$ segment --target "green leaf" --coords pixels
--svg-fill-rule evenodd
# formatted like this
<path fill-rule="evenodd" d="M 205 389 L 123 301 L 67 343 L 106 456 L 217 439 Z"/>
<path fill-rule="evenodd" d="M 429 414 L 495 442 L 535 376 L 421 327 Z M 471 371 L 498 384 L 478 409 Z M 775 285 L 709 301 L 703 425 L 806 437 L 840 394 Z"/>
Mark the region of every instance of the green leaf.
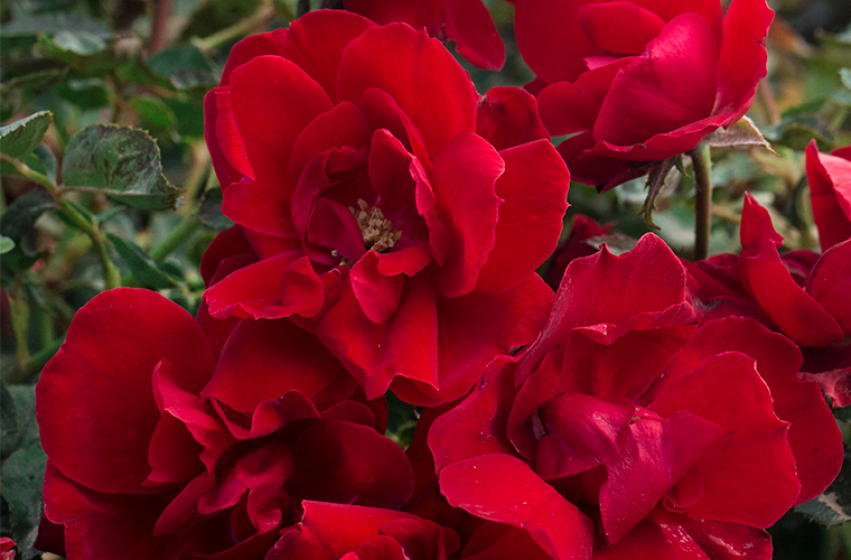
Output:
<path fill-rule="evenodd" d="M 811 500 L 795 507 L 795 509 L 815 521 L 824 525 L 836 525 L 851 521 L 851 454 L 846 447 L 842 468 L 838 476 L 822 494 Z"/>
<path fill-rule="evenodd" d="M 78 33 L 85 32 L 103 39 L 111 37 L 112 33 L 94 20 L 83 15 L 68 13 L 53 13 L 39 15 L 18 19 L 0 26 L 0 33 L 6 37 L 29 36 L 39 33 L 51 35 L 63 31 L 69 31 Z"/>
<path fill-rule="evenodd" d="M 51 196 L 43 191 L 35 190 L 26 193 L 14 201 L 0 218 L 0 235 L 16 241 L 23 235 L 28 232 L 43 213 L 56 209 L 58 206 Z"/>
<path fill-rule="evenodd" d="M 84 31 L 80 32 L 61 31 L 52 38 L 39 33 L 36 46 L 38 52 L 45 56 L 70 64 L 81 58 L 88 57 L 101 52 L 107 48 L 107 42 L 101 37 Z"/>
<path fill-rule="evenodd" d="M 838 72 L 842 83 L 847 89 L 851 90 L 851 68 L 841 68 Z"/>
<path fill-rule="evenodd" d="M 816 117 L 804 115 L 794 115 L 788 117 L 784 117 L 780 123 L 767 128 L 763 132 L 766 138 L 776 144 L 783 145 L 796 150 L 803 151 L 811 139 L 815 139 L 821 152 L 830 152 L 835 146 L 833 136 Z"/>
<path fill-rule="evenodd" d="M 109 232 L 107 236 L 136 278 L 146 286 L 157 290 L 169 288 L 177 285 L 179 281 L 160 269 L 154 261 L 137 245 Z"/>
<path fill-rule="evenodd" d="M 66 186 L 91 187 L 124 204 L 145 210 L 153 210 L 173 208 L 177 205 L 179 192 L 163 175 L 159 149 L 155 141 L 142 130 L 110 125 L 95 125 L 86 128 L 70 140 L 63 164 L 63 177 Z"/>
<path fill-rule="evenodd" d="M 158 97 L 151 95 L 141 95 L 130 100 L 129 105 L 135 109 L 139 114 L 141 118 L 141 126 L 148 128 L 157 129 L 169 132 L 174 131 L 177 125 L 177 119 L 173 111 Z"/>
<path fill-rule="evenodd" d="M 56 84 L 66 73 L 68 69 L 58 69 L 54 68 L 14 78 L 0 84 L 0 120 L 6 120 L 22 109 Z"/>
<path fill-rule="evenodd" d="M 47 458 L 40 445 L 36 444 L 28 447 L 19 449 L 10 455 L 3 464 L 1 474 L 3 482 L 1 492 L 9 506 L 11 520 L 12 536 L 20 549 L 25 550 L 32 546 L 41 516 L 42 510 L 42 488 Z"/>
<path fill-rule="evenodd" d="M 221 207 L 223 200 L 223 194 L 220 188 L 214 188 L 206 191 L 202 198 L 198 214 L 198 218 L 203 224 L 216 230 L 221 231 L 233 226 L 233 222 L 221 212 Z"/>
<path fill-rule="evenodd" d="M 705 138 L 703 142 L 712 147 L 741 147 L 748 148 L 756 146 L 760 146 L 777 155 L 763 134 L 751 119 L 745 116 L 735 123 L 726 129 L 720 128 Z"/>
<path fill-rule="evenodd" d="M 5 457 L 17 448 L 18 439 L 18 428 L 16 411 L 13 399 L 4 382 L 0 379 L 0 456 Z"/>
<path fill-rule="evenodd" d="M 35 416 L 35 385 L 13 385 L 7 386 L 0 381 L 1 392 L 0 397 L 0 423 L 2 423 L 2 432 L 0 432 L 0 453 L 4 458 L 19 448 L 28 447 L 39 442 L 38 428 Z M 7 430 L 7 427 L 14 427 L 14 430 Z"/>
<path fill-rule="evenodd" d="M 205 55 L 194 45 L 183 45 L 164 50 L 146 61 L 150 69 L 158 76 L 168 79 L 176 89 L 189 89 L 195 87 L 207 87 L 216 84 L 217 80 L 214 74 L 212 65 Z"/>
<path fill-rule="evenodd" d="M 43 139 L 52 120 L 52 113 L 48 111 L 40 111 L 5 126 L 0 127 L 0 152 L 15 158 L 19 158 L 34 151 Z"/>
<path fill-rule="evenodd" d="M 4 254 L 12 250 L 15 246 L 15 242 L 11 239 L 5 236 L 0 235 L 0 255 Z"/>

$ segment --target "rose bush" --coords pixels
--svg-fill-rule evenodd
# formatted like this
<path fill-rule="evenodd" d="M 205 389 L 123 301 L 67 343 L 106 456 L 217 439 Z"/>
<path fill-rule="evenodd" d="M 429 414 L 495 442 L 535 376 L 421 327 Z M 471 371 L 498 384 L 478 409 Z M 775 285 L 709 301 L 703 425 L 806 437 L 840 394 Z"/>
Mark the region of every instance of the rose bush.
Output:
<path fill-rule="evenodd" d="M 797 379 L 803 356 L 795 343 L 748 317 L 709 318 L 695 293 L 696 284 L 678 258 L 656 237 L 648 234 L 629 252 L 618 258 L 607 251 L 574 260 L 568 265 L 550 318 L 537 341 L 520 356 L 498 358 L 487 367 L 482 382 L 464 402 L 435 420 L 428 438 L 440 476 L 440 490 L 450 503 L 488 521 L 479 530 L 501 535 L 508 542 L 532 543 L 540 558 L 726 558 L 739 554 L 768 559 L 771 552 L 770 538 L 762 529 L 774 523 L 793 505 L 816 497 L 835 478 L 842 461 L 841 435 L 817 384 Z"/>
<path fill-rule="evenodd" d="M 479 99 L 466 73 L 440 43 L 403 24 L 379 26 L 346 11 L 317 11 L 300 18 L 288 29 L 250 37 L 233 47 L 220 86 L 206 96 L 207 141 L 224 194 L 223 212 L 240 226 L 259 260 L 235 270 L 207 290 L 205 297 L 212 317 L 291 318 L 317 335 L 360 382 L 371 400 L 390 389 L 409 403 L 434 405 L 463 396 L 492 356 L 529 341 L 545 319 L 553 293 L 534 272 L 557 245 L 570 177 L 538 118 L 534 99 L 520 89 L 500 88 Z"/>
<path fill-rule="evenodd" d="M 398 2 L 391 0 L 344 0 L 347 9 L 364 16 L 380 24 L 399 22 L 407 23 L 417 30 L 425 28 L 431 37 L 456 42 L 458 53 L 476 66 L 493 70 L 501 69 L 505 60 L 505 47 L 487 9 L 481 0 L 411 0 L 404 2 Z"/>
<path fill-rule="evenodd" d="M 119 289 L 102 293 L 77 313 L 61 352 L 45 367 L 37 388 L 37 417 L 48 462 L 44 493 L 47 521 L 64 526 L 64 548 L 45 546 L 74 559 L 98 560 L 121 557 L 160 559 L 177 558 L 262 559 L 280 536 L 280 530 L 295 525 L 302 516 L 302 500 L 309 499 L 394 509 L 405 505 L 413 489 L 411 466 L 402 451 L 384 435 L 379 402 L 378 417 L 358 393 L 357 383 L 313 336 L 288 321 L 242 321 L 234 327 L 217 361 L 201 329 L 184 310 L 150 290 Z"/>
<path fill-rule="evenodd" d="M 764 0 L 734 0 L 723 18 L 720 0 L 698 0 L 693 2 L 636 0 L 613 2 L 590 0 L 556 0 L 544 3 L 528 0 L 512 0 L 516 7 L 515 26 L 519 49 L 538 79 L 528 87 L 537 93 L 542 119 L 553 136 L 573 135 L 558 146 L 574 178 L 604 190 L 648 172 L 657 162 L 692 150 L 700 140 L 721 126 L 728 127 L 744 115 L 752 103 L 759 80 L 766 75 L 766 54 L 764 42 L 773 14 Z"/>

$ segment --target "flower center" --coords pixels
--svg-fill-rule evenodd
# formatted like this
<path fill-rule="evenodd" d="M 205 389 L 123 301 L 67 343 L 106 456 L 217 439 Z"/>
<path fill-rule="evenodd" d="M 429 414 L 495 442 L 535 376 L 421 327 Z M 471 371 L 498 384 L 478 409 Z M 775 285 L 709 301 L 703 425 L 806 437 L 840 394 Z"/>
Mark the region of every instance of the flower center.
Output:
<path fill-rule="evenodd" d="M 355 217 L 362 233 L 366 249 L 375 251 L 381 253 L 393 248 L 401 236 L 401 232 L 393 229 L 392 222 L 384 217 L 382 210 L 376 206 L 368 210 L 368 205 L 366 201 L 362 199 L 357 200 L 358 208 L 348 207 Z"/>

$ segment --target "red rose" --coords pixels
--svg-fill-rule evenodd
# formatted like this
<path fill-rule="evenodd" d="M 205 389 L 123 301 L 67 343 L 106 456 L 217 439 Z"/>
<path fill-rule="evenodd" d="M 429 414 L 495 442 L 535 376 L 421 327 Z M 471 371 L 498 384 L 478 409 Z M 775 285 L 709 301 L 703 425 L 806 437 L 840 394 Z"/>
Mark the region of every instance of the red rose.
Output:
<path fill-rule="evenodd" d="M 703 137 L 740 119 L 751 106 L 759 80 L 766 75 L 766 54 L 764 42 L 773 14 L 764 0 L 734 0 L 723 19 L 719 0 L 649 2 L 642 0 L 607 2 L 595 0 L 555 0 L 547 2 L 512 0 L 516 7 L 516 33 L 521 54 L 538 77 L 531 89 L 537 90 L 542 118 L 552 135 L 575 134 L 558 147 L 575 179 L 606 189 L 646 173 L 653 163 L 692 150 Z"/>
<path fill-rule="evenodd" d="M 811 202 L 815 221 L 818 228 L 822 251 L 826 251 L 835 244 L 851 238 L 851 146 L 835 150 L 831 155 L 820 153 L 814 139 L 806 148 L 806 171 L 810 189 Z"/>
<path fill-rule="evenodd" d="M 119 289 L 101 293 L 77 313 L 59 354 L 45 367 L 37 387 L 37 416 L 48 461 L 44 492 L 46 518 L 63 526 L 68 560 L 144 559 L 262 559 L 280 535 L 278 531 L 299 521 L 302 499 L 316 499 L 396 509 L 408 501 L 413 488 L 410 463 L 396 445 L 375 430 L 375 415 L 365 403 L 347 399 L 357 388 L 355 381 L 313 336 L 288 321 L 244 321 L 235 326 L 216 361 L 199 326 L 183 309 L 151 291 Z"/>
<path fill-rule="evenodd" d="M 451 504 L 501 526 L 503 531 L 536 542 L 542 558 L 591 558 L 620 559 L 712 555 L 721 542 L 734 551 L 768 557 L 771 541 L 763 529 L 778 520 L 791 506 L 817 496 L 837 474 L 843 457 L 841 435 L 816 383 L 797 380 L 802 354 L 793 342 L 748 318 L 730 317 L 701 323 L 692 292 L 694 282 L 676 256 L 656 237 L 648 234 L 630 252 L 616 258 L 605 248 L 594 256 L 573 260 L 567 268 L 550 319 L 536 342 L 522 356 L 498 358 L 487 367 L 482 384 L 462 403 L 433 422 L 429 437 L 443 493 Z"/>
<path fill-rule="evenodd" d="M 391 510 L 358 506 L 305 501 L 302 520 L 297 526 L 286 531 L 267 556 L 267 560 L 445 560 L 459 549 L 458 538 L 454 531 L 413 515 Z"/>
<path fill-rule="evenodd" d="M 419 30 L 425 28 L 431 37 L 456 42 L 458 53 L 476 66 L 499 71 L 505 62 L 505 47 L 482 0 L 408 0 L 401 2 L 394 0 L 344 0 L 346 8 L 381 24 L 387 24 L 393 22 L 404 22 Z"/>
<path fill-rule="evenodd" d="M 519 89 L 502 88 L 480 100 L 465 72 L 441 44 L 401 23 L 380 27 L 359 16 L 343 11 L 316 11 L 298 20 L 288 29 L 251 37 L 234 46 L 220 86 L 206 97 L 207 140 L 224 193 L 223 212 L 240 225 L 259 260 L 232 272 L 209 288 L 205 297 L 212 317 L 292 318 L 315 332 L 363 386 L 370 400 L 384 394 L 389 387 L 407 402 L 433 405 L 460 397 L 469 390 L 482 366 L 494 355 L 530 341 L 546 317 L 553 293 L 534 272 L 556 247 L 570 176 L 548 139 L 536 114 L 534 98 Z"/>

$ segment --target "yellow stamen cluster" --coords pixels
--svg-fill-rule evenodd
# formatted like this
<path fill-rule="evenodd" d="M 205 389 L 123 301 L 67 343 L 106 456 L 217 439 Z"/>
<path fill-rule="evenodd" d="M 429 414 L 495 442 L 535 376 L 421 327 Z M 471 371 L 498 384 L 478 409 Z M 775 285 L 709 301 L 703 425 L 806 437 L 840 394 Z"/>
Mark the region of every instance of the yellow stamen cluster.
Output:
<path fill-rule="evenodd" d="M 369 210 L 367 202 L 360 198 L 357 202 L 359 208 L 348 207 L 355 217 L 362 233 L 366 249 L 371 249 L 379 253 L 393 248 L 401 236 L 401 232 L 395 231 L 392 226 L 392 222 L 385 218 L 381 209 L 376 206 Z"/>

